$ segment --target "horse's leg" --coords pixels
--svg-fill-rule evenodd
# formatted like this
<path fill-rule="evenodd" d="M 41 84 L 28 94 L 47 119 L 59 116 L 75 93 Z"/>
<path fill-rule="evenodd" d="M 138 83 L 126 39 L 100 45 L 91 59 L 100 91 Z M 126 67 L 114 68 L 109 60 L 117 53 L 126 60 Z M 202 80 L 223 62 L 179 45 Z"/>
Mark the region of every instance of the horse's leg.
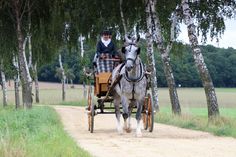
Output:
<path fill-rule="evenodd" d="M 137 122 L 136 135 L 138 137 L 142 137 L 142 132 L 141 131 L 142 125 L 141 124 L 142 110 L 143 105 L 144 101 L 145 100 L 141 100 L 137 102 L 137 109 L 136 118 Z"/>
<path fill-rule="evenodd" d="M 125 129 L 127 133 L 128 131 L 127 132 L 128 127 L 127 124 L 127 120 L 129 116 L 129 110 L 128 106 L 129 108 L 128 98 L 126 96 L 122 96 L 121 99 L 123 111 L 123 115 L 122 113 L 124 120 L 124 131 Z"/>
<path fill-rule="evenodd" d="M 129 133 L 132 131 L 131 126 L 131 118 L 133 106 L 135 106 L 135 103 L 137 102 L 133 101 L 132 101 L 129 106 L 128 108 L 129 112 L 128 117 L 128 126 L 126 131 Z"/>
<path fill-rule="evenodd" d="M 114 96 L 114 103 L 115 111 L 117 122 L 117 130 L 119 134 L 122 134 L 123 132 L 120 121 L 120 101 L 121 103 L 120 98 L 119 96 Z"/>

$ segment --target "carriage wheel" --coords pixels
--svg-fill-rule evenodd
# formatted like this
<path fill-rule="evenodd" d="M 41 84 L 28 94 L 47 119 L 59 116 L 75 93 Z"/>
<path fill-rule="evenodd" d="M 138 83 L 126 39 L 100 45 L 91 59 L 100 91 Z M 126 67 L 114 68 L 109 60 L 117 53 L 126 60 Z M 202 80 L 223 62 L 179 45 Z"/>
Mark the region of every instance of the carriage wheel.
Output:
<path fill-rule="evenodd" d="M 147 105 L 148 99 L 149 98 L 145 97 L 145 102 L 144 103 L 142 116 L 143 122 L 143 126 L 146 131 L 148 127 L 147 116 Z"/>
<path fill-rule="evenodd" d="M 149 132 L 152 132 L 153 131 L 154 123 L 154 117 L 153 102 L 152 96 L 149 92 L 148 94 L 147 97 L 147 104 L 146 102 L 147 108 L 147 113 L 146 115 L 147 125 Z"/>

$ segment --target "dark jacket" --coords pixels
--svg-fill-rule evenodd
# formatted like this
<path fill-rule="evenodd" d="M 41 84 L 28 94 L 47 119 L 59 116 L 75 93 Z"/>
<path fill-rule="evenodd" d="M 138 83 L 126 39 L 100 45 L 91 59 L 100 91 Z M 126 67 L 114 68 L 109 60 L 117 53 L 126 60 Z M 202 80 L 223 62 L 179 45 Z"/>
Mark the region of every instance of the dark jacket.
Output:
<path fill-rule="evenodd" d="M 97 57 L 101 56 L 99 55 L 103 53 L 108 53 L 112 56 L 114 56 L 118 54 L 115 48 L 115 46 L 113 42 L 111 41 L 108 45 L 107 47 L 103 44 L 101 40 L 100 40 L 97 45 L 97 50 L 96 54 L 97 52 Z"/>

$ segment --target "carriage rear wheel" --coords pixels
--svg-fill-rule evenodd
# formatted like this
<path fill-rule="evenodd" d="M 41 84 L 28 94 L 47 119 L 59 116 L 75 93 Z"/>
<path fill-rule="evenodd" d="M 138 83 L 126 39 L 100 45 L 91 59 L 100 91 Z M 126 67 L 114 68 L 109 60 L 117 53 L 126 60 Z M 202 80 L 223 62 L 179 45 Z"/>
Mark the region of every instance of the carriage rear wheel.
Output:
<path fill-rule="evenodd" d="M 154 115 L 153 106 L 153 102 L 152 95 L 149 93 L 148 93 L 146 98 L 145 99 L 144 110 L 143 117 L 144 129 L 147 130 L 148 128 L 149 132 L 151 132 L 153 131 L 154 123 Z"/>
<path fill-rule="evenodd" d="M 145 102 L 144 103 L 142 116 L 143 122 L 143 126 L 146 131 L 148 127 L 147 116 L 147 111 L 148 113 L 147 106 L 147 102 L 148 100 L 146 96 L 145 98 Z"/>

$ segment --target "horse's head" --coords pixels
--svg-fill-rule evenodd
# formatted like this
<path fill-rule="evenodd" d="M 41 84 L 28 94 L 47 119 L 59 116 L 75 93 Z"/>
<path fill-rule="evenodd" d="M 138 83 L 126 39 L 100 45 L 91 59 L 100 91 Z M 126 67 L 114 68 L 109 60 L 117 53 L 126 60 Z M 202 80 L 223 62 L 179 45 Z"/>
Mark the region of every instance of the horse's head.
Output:
<path fill-rule="evenodd" d="M 140 49 L 137 44 L 138 44 L 139 38 L 140 37 L 136 38 L 131 38 L 131 39 L 126 36 L 125 37 L 125 42 L 123 47 L 122 48 L 122 53 L 124 53 L 125 57 L 125 67 L 127 71 L 131 71 L 135 65 L 135 63 L 140 52 Z"/>

